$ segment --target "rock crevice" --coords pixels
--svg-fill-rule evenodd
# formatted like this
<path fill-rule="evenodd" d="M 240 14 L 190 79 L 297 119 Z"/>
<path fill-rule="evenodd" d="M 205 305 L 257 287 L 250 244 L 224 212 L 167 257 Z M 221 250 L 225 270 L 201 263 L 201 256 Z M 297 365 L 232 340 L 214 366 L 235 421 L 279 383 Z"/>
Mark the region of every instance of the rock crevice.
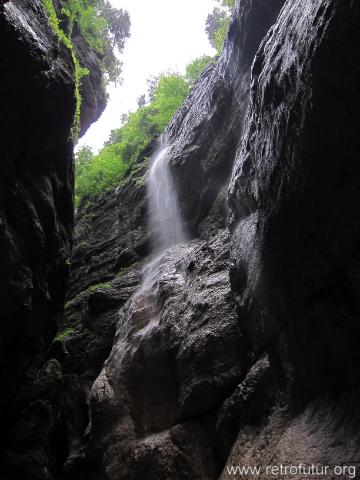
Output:
<path fill-rule="evenodd" d="M 1 2 L 0 9 L 0 47 L 3 69 L 0 84 L 1 135 L 0 142 L 0 154 L 2 165 L 0 180 L 0 249 L 1 280 L 0 371 L 1 399 L 0 427 L 4 433 L 1 440 L 1 475 L 10 477 L 34 478 L 40 470 L 42 451 L 37 458 L 28 453 L 27 447 L 36 441 L 36 425 L 31 426 L 30 416 L 48 418 L 48 406 L 43 403 L 29 405 L 27 396 L 44 361 L 46 352 L 61 322 L 69 274 L 72 243 L 73 213 L 73 146 L 71 131 L 75 112 L 74 81 L 74 65 L 69 51 L 61 45 L 49 24 L 41 0 Z M 98 102 L 86 122 L 95 120 L 104 108 L 104 103 L 100 101 L 102 95 L 98 79 L 93 76 L 88 85 L 99 92 L 96 96 Z M 83 86 L 84 103 L 94 103 L 87 96 L 89 90 Z"/>
<path fill-rule="evenodd" d="M 206 69 L 165 132 L 169 146 L 170 164 L 185 224 L 192 239 L 151 258 L 152 233 L 147 220 L 147 170 L 155 145 L 140 155 L 135 169 L 128 173 L 122 185 L 93 204 L 83 205 L 76 214 L 75 242 L 64 324 L 45 356 L 36 359 L 41 368 L 31 392 L 26 395 L 26 411 L 6 442 L 16 449 L 7 451 L 6 465 L 24 472 L 31 465 L 29 479 L 166 480 L 233 478 L 229 467 L 306 464 L 358 466 L 359 450 L 359 278 L 359 147 L 358 90 L 360 8 L 356 3 L 337 0 L 238 0 L 222 54 L 217 61 Z M 60 316 L 66 281 L 66 260 L 70 250 L 72 167 L 68 135 L 51 146 L 29 142 L 28 156 L 19 151 L 18 135 L 27 136 L 26 128 L 16 131 L 16 118 L 7 104 L 9 134 L 0 144 L 10 176 L 3 183 L 0 207 L 5 212 L 0 240 L 12 254 L 4 257 L 8 319 L 16 312 L 17 323 L 4 322 L 4 359 L 10 359 L 7 338 L 14 338 L 17 363 L 33 361 L 35 349 L 24 332 L 31 331 L 30 338 L 44 338 L 45 319 Z M 63 51 L 50 78 L 44 58 L 28 59 L 42 96 L 61 92 L 74 109 L 71 68 Z M 11 361 L 9 379 L 24 369 Z M 4 32 L 12 32 L 10 17 L 14 10 L 8 9 Z M 18 33 L 10 37 L 25 59 L 29 56 L 17 45 Z M 42 71 L 47 72 L 49 91 L 42 84 Z M 10 388 L 2 398 L 4 405 L 12 399 Z M 23 110 L 26 119 L 39 113 Z M 67 129 L 71 129 L 71 115 L 67 111 Z M 60 127 L 55 117 L 50 132 Z M 264 469 L 257 478 L 270 478 Z M 338 478 L 332 469 L 326 479 Z M 3 88 L 12 88 L 5 78 Z"/>

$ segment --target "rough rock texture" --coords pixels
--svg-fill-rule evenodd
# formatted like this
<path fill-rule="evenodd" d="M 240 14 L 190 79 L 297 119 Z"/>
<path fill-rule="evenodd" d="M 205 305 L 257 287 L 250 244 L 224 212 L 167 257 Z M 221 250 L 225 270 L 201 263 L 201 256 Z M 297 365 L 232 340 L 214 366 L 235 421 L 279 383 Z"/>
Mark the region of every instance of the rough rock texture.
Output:
<path fill-rule="evenodd" d="M 112 348 L 120 309 L 134 293 L 140 283 L 141 260 L 147 251 L 146 233 L 144 173 L 147 165 L 147 158 L 142 156 L 141 161 L 128 175 L 122 187 L 105 195 L 95 204 L 83 205 L 76 214 L 75 242 L 68 299 L 65 305 L 65 316 L 61 330 L 55 338 L 47 352 L 45 362 L 32 387 L 26 394 L 23 400 L 29 407 L 22 412 L 14 429 L 16 436 L 14 442 L 18 448 L 23 449 L 23 458 L 16 454 L 13 458 L 19 463 L 16 467 L 12 465 L 12 474 L 23 475 L 24 468 L 37 479 L 50 478 L 74 478 L 73 464 L 77 463 L 89 435 L 89 396 L 91 388 Z M 125 245 L 132 245 L 132 255 L 129 249 L 124 249 Z M 20 441 L 19 431 L 23 437 Z"/>
<path fill-rule="evenodd" d="M 224 49 L 218 61 L 208 67 L 168 127 L 166 133 L 170 148 L 169 153 L 178 192 L 181 209 L 189 231 L 194 236 L 199 233 L 198 225 L 206 216 L 230 176 L 236 150 L 241 135 L 249 97 L 250 77 L 250 67 L 261 41 L 276 18 L 285 0 L 245 0 L 237 4 Z"/>
<path fill-rule="evenodd" d="M 86 471 L 87 478 L 131 478 L 135 479 L 154 478 L 216 478 L 221 470 L 211 430 L 215 426 L 214 418 L 206 420 L 206 415 L 217 411 L 218 404 L 231 394 L 244 375 L 247 364 L 245 342 L 237 317 L 228 274 L 229 245 L 227 233 L 220 233 L 210 241 L 195 241 L 183 247 L 177 247 L 156 258 L 145 268 L 141 287 L 121 310 L 112 352 L 92 388 L 90 401 L 91 413 L 91 429 L 85 452 L 81 451 L 73 460 L 72 475 L 77 478 Z"/>
<path fill-rule="evenodd" d="M 239 1 L 226 46 L 218 64 L 208 69 L 167 130 L 173 168 L 185 218 L 196 234 L 223 185 L 237 150 L 229 194 L 231 238 L 231 291 L 229 287 L 227 233 L 221 232 L 207 240 L 197 240 L 170 250 L 144 270 L 142 286 L 121 310 L 113 350 L 92 388 L 90 397 L 91 419 L 88 439 L 73 457 L 68 473 L 76 478 L 133 479 L 232 478 L 226 467 L 308 463 L 327 465 L 357 465 L 359 457 L 358 364 L 358 253 L 359 227 L 354 220 L 360 203 L 357 191 L 359 139 L 356 97 L 356 72 L 359 66 L 358 45 L 359 8 L 353 1 L 288 1 L 276 21 L 275 4 L 271 10 L 268 2 Z M 267 29 L 263 19 L 275 22 L 255 55 L 251 77 L 247 69 Z M 323 478 L 336 478 L 331 470 Z M 263 470 L 259 478 L 270 478 Z M 251 33 L 258 32 L 257 44 Z"/>
<path fill-rule="evenodd" d="M 275 19 L 282 2 L 275 2 L 246 3 L 238 7 L 226 47 L 217 65 L 207 70 L 167 130 L 168 141 L 172 143 L 171 156 L 184 208 L 193 209 L 192 219 L 186 215 L 190 226 L 205 238 L 186 247 L 172 250 L 143 271 L 142 287 L 122 309 L 112 352 L 92 389 L 90 399 L 91 419 L 81 446 L 68 450 L 68 457 L 63 470 L 67 478 L 143 478 L 146 471 L 149 478 L 218 478 L 236 435 L 231 426 L 232 409 L 222 410 L 224 400 L 231 396 L 249 368 L 247 339 L 243 334 L 230 289 L 228 270 L 229 243 L 227 235 L 220 228 L 225 226 L 224 185 L 229 174 L 247 105 L 251 61 L 262 38 Z M 76 372 L 77 354 L 85 343 L 76 329 L 86 331 L 94 314 L 103 319 L 105 325 L 115 325 L 114 311 L 120 307 L 122 294 L 115 286 L 117 275 L 129 266 L 131 271 L 149 250 L 149 234 L 146 228 L 143 177 L 131 178 L 114 193 L 107 194 L 98 202 L 79 211 L 76 232 L 67 326 L 75 329 L 64 342 L 65 348 L 72 344 L 72 351 L 68 351 L 68 362 Z M 105 327 L 107 341 L 102 334 L 95 348 L 97 360 L 102 358 L 106 348 L 99 353 L 101 344 L 109 345 L 112 330 Z M 90 360 L 91 379 L 98 372 L 99 362 L 92 365 L 93 352 L 85 351 Z M 83 381 L 87 375 L 83 369 L 77 373 Z M 144 174 L 144 167 L 140 165 L 139 173 Z M 59 353 L 54 356 L 63 364 Z"/>
<path fill-rule="evenodd" d="M 246 130 L 236 161 L 229 194 L 232 215 L 233 249 L 232 283 L 241 307 L 240 315 L 246 314 L 246 330 L 251 339 L 254 360 L 265 351 L 269 353 L 270 363 L 286 385 L 282 401 L 275 402 L 270 418 L 258 417 L 254 425 L 242 425 L 229 464 L 255 464 L 261 462 L 290 464 L 302 462 L 329 465 L 358 464 L 360 459 L 358 398 L 359 392 L 359 267 L 360 225 L 356 219 L 360 204 L 358 185 L 360 170 L 358 159 L 360 126 L 357 101 L 359 58 L 357 46 L 359 42 L 360 6 L 354 2 L 316 0 L 287 2 L 276 24 L 266 38 L 256 56 L 252 71 L 251 97 Z M 323 478 L 336 478 L 331 473 Z"/>
<path fill-rule="evenodd" d="M 280 11 L 284 1 L 239 0 L 223 53 L 216 64 L 207 69 L 167 130 L 172 166 L 184 217 L 195 239 L 147 262 L 151 235 L 146 224 L 146 160 L 141 159 L 137 169 L 116 192 L 107 193 L 97 204 L 84 206 L 77 213 L 75 244 L 65 326 L 48 350 L 46 361 L 25 401 L 28 407 L 18 418 L 22 429 L 14 429 L 10 440 L 18 449 L 32 441 L 32 451 L 16 458 L 19 474 L 37 479 L 116 480 L 254 479 L 254 475 L 232 474 L 229 467 L 308 464 L 360 466 L 359 393 L 359 252 L 360 228 L 357 221 L 360 199 L 358 188 L 359 121 L 356 97 L 360 60 L 358 51 L 360 6 L 354 1 L 332 0 L 288 0 Z M 225 189 L 233 167 L 229 190 L 230 232 L 225 230 Z M 354 478 L 331 470 L 317 479 Z M 283 480 L 304 479 L 304 475 L 282 475 Z M 275 478 L 262 470 L 256 478 Z"/>
<path fill-rule="evenodd" d="M 69 299 L 90 286 L 112 280 L 116 274 L 133 264 L 141 260 L 149 253 L 150 247 L 149 235 L 147 231 L 145 175 L 150 157 L 155 147 L 151 144 L 140 156 L 138 162 L 128 175 L 123 183 L 116 190 L 104 194 L 102 198 L 94 203 L 84 203 L 78 210 L 76 214 L 76 223 L 74 235 L 74 248 L 72 260 L 72 271 L 70 287 L 68 293 Z"/>
<path fill-rule="evenodd" d="M 62 46 L 49 26 L 41 0 L 8 2 L 0 6 L 0 48 L 2 63 L 2 74 L 0 82 L 1 135 L 0 142 L 0 155 L 2 163 L 0 182 L 0 251 L 1 277 L 0 295 L 1 307 L 0 340 L 0 418 L 1 438 L 0 469 L 2 478 L 12 478 L 27 478 L 24 474 L 47 478 L 41 461 L 24 454 L 25 444 L 30 445 L 38 425 L 32 423 L 30 411 L 46 422 L 47 405 L 39 403 L 30 406 L 25 398 L 44 360 L 45 352 L 55 334 L 61 320 L 69 272 L 73 218 L 73 146 L 70 134 L 75 110 L 73 63 L 69 52 Z M 84 126 L 99 116 L 103 107 L 101 88 L 94 99 L 88 99 L 85 87 L 83 96 L 91 111 L 84 120 Z M 95 74 L 89 82 L 95 91 L 99 79 Z M 22 415 L 27 416 L 28 423 L 20 425 Z M 86 64 L 82 56 L 80 61 Z M 15 464 L 17 471 L 12 470 Z"/>
<path fill-rule="evenodd" d="M 12 3 L 5 6 L 0 18 L 1 24 L 1 55 L 6 73 L 1 79 L 1 156 L 3 164 L 1 179 L 1 258 L 2 271 L 1 294 L 2 303 L 1 344 L 2 386 L 1 411 L 7 410 L 26 370 L 41 348 L 43 342 L 54 334 L 63 306 L 68 268 L 66 261 L 70 257 L 72 214 L 72 147 L 69 136 L 74 108 L 72 69 L 70 57 L 66 51 L 60 51 L 56 62 L 52 61 L 56 40 L 47 23 L 41 6 L 37 2 L 31 7 L 20 2 L 17 6 Z M 44 143 L 44 136 L 49 140 Z"/>

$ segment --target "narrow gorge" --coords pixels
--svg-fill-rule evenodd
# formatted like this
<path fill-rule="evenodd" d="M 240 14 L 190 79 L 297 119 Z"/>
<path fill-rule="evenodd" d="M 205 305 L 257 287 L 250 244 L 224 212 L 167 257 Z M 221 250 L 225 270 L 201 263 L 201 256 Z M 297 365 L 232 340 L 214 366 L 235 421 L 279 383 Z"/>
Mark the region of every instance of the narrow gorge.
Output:
<path fill-rule="evenodd" d="M 360 162 L 359 77 L 360 3 L 356 0 L 237 0 L 222 51 L 205 69 L 160 137 L 153 139 L 138 155 L 135 164 L 116 187 L 74 207 L 74 118 L 77 108 L 76 69 L 71 52 L 56 36 L 41 0 L 0 1 L 0 45 L 3 73 L 0 80 L 1 115 L 0 236 L 1 275 L 0 480 L 227 480 L 234 478 L 267 480 L 360 479 Z M 107 103 L 99 62 L 79 31 L 74 38 L 74 52 L 90 73 L 81 82 L 82 102 L 78 130 L 80 136 L 99 118 Z M 66 2 L 55 0 L 58 13 Z M 306 471 L 312 464 L 320 470 Z"/>

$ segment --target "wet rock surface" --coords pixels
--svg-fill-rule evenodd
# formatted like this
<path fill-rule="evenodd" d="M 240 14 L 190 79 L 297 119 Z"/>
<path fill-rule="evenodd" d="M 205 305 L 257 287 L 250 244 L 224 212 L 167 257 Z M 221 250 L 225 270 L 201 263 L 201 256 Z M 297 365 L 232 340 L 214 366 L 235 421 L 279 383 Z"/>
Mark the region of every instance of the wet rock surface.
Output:
<path fill-rule="evenodd" d="M 167 252 L 140 289 L 122 309 L 112 352 L 92 388 L 90 400 L 92 419 L 88 445 L 72 466 L 80 473 L 82 461 L 90 473 L 93 458 L 98 468 L 97 478 L 149 478 L 217 478 L 225 465 L 221 478 L 230 478 L 226 467 L 233 465 L 258 465 L 302 462 L 329 465 L 336 463 L 356 464 L 358 444 L 357 411 L 358 371 L 357 272 L 358 226 L 353 221 L 358 206 L 356 162 L 358 124 L 355 105 L 356 78 L 357 10 L 352 3 L 320 2 L 287 2 L 256 54 L 246 90 L 251 95 L 246 117 L 236 121 L 236 156 L 229 192 L 231 243 L 231 269 L 227 259 L 227 243 L 221 233 L 209 241 L 196 241 Z M 172 140 L 172 164 L 188 224 L 198 225 L 202 217 L 193 205 L 200 206 L 205 183 L 213 181 L 201 171 L 191 177 L 185 168 L 201 168 L 197 150 L 208 148 L 205 157 L 210 169 L 216 165 L 211 145 L 199 138 L 211 130 L 207 122 L 221 102 L 211 77 L 218 67 L 210 67 L 196 87 L 214 96 L 214 104 L 203 99 L 201 111 L 196 101 L 180 110 L 167 131 Z M 261 2 L 240 2 L 236 11 L 242 20 L 261 13 Z M 183 442 L 194 448 L 184 455 L 172 433 L 181 427 Z M 212 268 L 219 268 L 221 283 L 210 283 Z M 225 287 L 230 296 L 220 302 L 217 295 Z M 227 136 L 226 146 L 218 147 L 225 154 L 231 142 Z M 234 299 L 227 284 L 229 270 Z M 347 55 L 337 46 L 340 38 Z M 232 49 L 228 42 L 222 58 Z M 202 126 L 196 130 L 193 118 Z M 199 287 L 191 282 L 198 278 Z M 344 85 L 344 72 L 349 76 Z"/>
<path fill-rule="evenodd" d="M 135 263 L 142 261 L 150 250 L 150 236 L 147 228 L 146 205 L 146 192 L 145 177 L 149 160 L 156 146 L 151 144 L 140 156 L 138 162 L 126 178 L 122 185 L 113 191 L 108 192 L 95 202 L 91 201 L 85 202 L 80 206 L 76 213 L 76 222 L 74 234 L 74 249 L 72 259 L 72 272 L 68 293 L 69 300 L 90 286 L 111 281 L 114 277 Z"/>
<path fill-rule="evenodd" d="M 96 460 L 89 473 L 84 461 L 80 461 L 83 470 L 74 472 L 74 465 L 78 466 L 88 440 L 90 419 L 89 402 L 91 388 L 112 348 L 120 309 L 136 291 L 140 283 L 143 255 L 147 250 L 145 208 L 145 197 L 144 176 L 147 164 L 147 157 L 142 157 L 138 164 L 128 175 L 123 185 L 114 191 L 106 194 L 95 204 L 83 204 L 76 213 L 72 270 L 63 320 L 60 330 L 52 342 L 46 353 L 45 363 L 41 370 L 35 374 L 35 380 L 23 399 L 23 403 L 30 406 L 21 415 L 14 429 L 14 446 L 16 453 L 7 451 L 4 465 L 10 464 L 12 475 L 24 475 L 24 470 L 36 478 L 80 478 L 80 474 L 90 479 L 90 473 L 97 479 L 99 474 Z M 29 423 L 33 426 L 20 443 L 18 437 Z M 131 257 L 123 253 L 130 244 L 134 253 Z M 42 415 L 47 421 L 41 421 Z"/>
<path fill-rule="evenodd" d="M 1 339 L 1 382 L 3 394 L 1 398 L 2 411 L 7 411 L 17 389 L 21 387 L 23 376 L 28 368 L 41 352 L 54 333 L 63 308 L 68 270 L 66 260 L 70 258 L 72 214 L 72 145 L 68 138 L 71 127 L 74 105 L 71 61 L 66 52 L 62 52 L 55 63 L 50 62 L 56 40 L 45 20 L 45 14 L 38 2 L 31 6 L 26 4 L 15 5 L 11 2 L 1 10 L 1 53 L 6 73 L 1 80 L 1 157 L 3 165 L 1 179 L 1 265 L 2 271 L 1 294 L 2 304 Z M 46 134 L 49 140 L 46 145 L 42 141 Z M 53 123 L 49 122 L 48 117 L 53 117 Z"/>
<path fill-rule="evenodd" d="M 30 390 L 36 391 L 36 378 L 45 358 L 45 353 L 61 322 L 69 274 L 72 240 L 73 214 L 73 144 L 71 133 L 75 109 L 74 86 L 74 68 L 70 52 L 61 45 L 50 27 L 41 0 L 0 2 L 0 49 L 2 61 L 2 74 L 0 82 L 0 124 L 1 128 L 0 151 L 2 166 L 0 180 L 0 252 L 1 278 L 0 294 L 1 308 L 0 337 L 0 426 L 2 432 L 0 450 L 1 478 L 48 478 L 46 455 L 41 452 L 33 456 L 28 447 L 36 442 L 49 443 L 51 427 L 44 426 L 51 415 L 49 403 L 38 401 L 28 402 Z M 98 117 L 104 107 L 100 88 L 95 100 L 87 98 L 88 90 L 84 87 L 82 93 L 85 102 L 94 105 L 85 123 Z M 98 87 L 96 75 L 88 83 L 95 91 Z M 50 396 L 54 397 L 54 389 L 49 385 Z M 38 423 L 43 426 L 38 432 Z M 88 53 L 83 49 L 84 56 Z"/>
<path fill-rule="evenodd" d="M 233 237 L 231 279 L 242 312 L 247 311 L 246 331 L 252 340 L 254 357 L 267 350 L 273 365 L 283 379 L 285 404 L 274 404 L 274 413 L 267 419 L 258 419 L 257 431 L 246 433 L 248 426 L 242 427 L 229 464 L 258 463 L 259 454 L 267 462 L 291 464 L 300 462 L 333 465 L 340 463 L 358 464 L 359 451 L 356 404 L 359 384 L 359 352 L 357 346 L 360 332 L 358 319 L 357 276 L 350 272 L 356 271 L 359 246 L 359 223 L 354 220 L 359 207 L 358 178 L 359 123 L 355 98 L 357 89 L 356 72 L 360 63 L 355 45 L 359 40 L 360 8 L 355 4 L 332 1 L 297 1 L 286 3 L 277 22 L 267 36 L 256 56 L 252 70 L 251 99 L 244 137 L 237 155 L 229 192 Z"/>
<path fill-rule="evenodd" d="M 151 234 L 147 224 L 146 173 L 152 146 L 120 188 L 77 210 L 74 253 L 64 326 L 51 345 L 35 376 L 34 387 L 23 399 L 25 407 L 7 438 L 7 462 L 21 478 L 84 480 L 232 479 L 227 467 L 289 464 L 359 465 L 359 264 L 359 128 L 357 95 L 359 63 L 359 5 L 337 0 L 294 0 L 288 1 L 242 0 L 237 3 L 225 48 L 217 62 L 207 69 L 167 129 L 172 168 L 184 218 L 194 238 L 187 243 L 170 248 L 157 258 L 150 259 Z M 258 478 L 271 478 L 262 470 Z M 230 183 L 226 205 L 227 179 Z M 27 351 L 19 341 L 19 351 Z M 331 471 L 325 480 L 335 478 Z"/>
<path fill-rule="evenodd" d="M 169 153 L 179 198 L 180 206 L 189 231 L 193 235 L 199 235 L 199 223 L 205 218 L 222 189 L 229 179 L 237 146 L 242 133 L 249 97 L 251 63 L 262 39 L 276 19 L 284 0 L 245 0 L 237 3 L 225 45 L 219 59 L 207 68 L 169 125 L 166 132 L 171 147 Z"/>
<path fill-rule="evenodd" d="M 210 412 L 216 412 L 219 404 L 232 393 L 246 371 L 247 351 L 232 296 L 228 272 L 229 241 L 226 233 L 221 233 L 210 241 L 194 242 L 184 246 L 171 248 L 147 265 L 143 272 L 142 285 L 121 310 L 112 351 L 90 392 L 91 426 L 85 457 L 81 456 L 78 462 L 87 464 L 90 473 L 93 458 L 102 469 L 97 478 L 144 478 L 145 471 L 148 478 L 216 478 L 220 471 L 213 442 L 215 437 L 209 433 L 210 425 L 215 426 L 213 418 L 207 425 L 204 417 Z M 73 459 L 74 476 L 79 464 Z"/>

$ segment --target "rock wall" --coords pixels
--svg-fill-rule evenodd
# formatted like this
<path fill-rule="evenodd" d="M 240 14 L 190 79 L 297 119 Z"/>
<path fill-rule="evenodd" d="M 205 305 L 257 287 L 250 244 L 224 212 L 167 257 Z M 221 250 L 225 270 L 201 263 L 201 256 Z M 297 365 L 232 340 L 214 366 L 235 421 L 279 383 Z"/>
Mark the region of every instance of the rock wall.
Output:
<path fill-rule="evenodd" d="M 26 397 L 26 402 L 31 405 L 44 405 L 48 407 L 45 425 L 40 418 L 45 416 L 43 409 L 32 411 L 31 421 L 37 429 L 37 435 L 32 437 L 32 443 L 25 442 L 23 453 L 30 458 L 29 464 L 38 465 L 38 472 L 31 471 L 35 478 L 100 478 L 98 456 L 91 455 L 90 465 L 85 455 L 89 434 L 89 400 L 91 388 L 111 351 L 115 335 L 119 310 L 139 288 L 143 257 L 148 253 L 148 238 L 146 217 L 144 176 L 148 163 L 148 156 L 152 150 L 152 146 L 139 157 L 139 162 L 127 177 L 123 185 L 114 191 L 106 194 L 94 204 L 83 204 L 76 213 L 76 227 L 74 233 L 74 245 L 72 261 L 72 271 L 62 327 L 47 351 L 43 365 Z M 46 465 L 46 475 L 39 468 Z M 25 427 L 21 423 L 19 432 Z"/>
<path fill-rule="evenodd" d="M 360 225 L 355 219 L 360 200 L 358 189 L 359 167 L 358 160 L 360 124 L 357 113 L 357 75 L 359 60 L 356 45 L 359 40 L 360 7 L 353 2 L 325 1 L 287 1 L 277 22 L 264 41 L 256 56 L 252 70 L 251 98 L 244 136 L 237 155 L 229 192 L 233 238 L 231 279 L 247 332 L 251 339 L 253 362 L 267 351 L 276 381 L 271 387 L 277 397 L 268 416 L 258 416 L 254 425 L 242 421 L 238 439 L 229 464 L 258 464 L 261 450 L 261 464 L 288 464 L 359 465 L 359 430 L 355 425 L 358 420 L 359 352 L 356 346 L 359 338 L 358 265 Z M 325 478 L 336 478 L 330 472 Z M 261 447 L 266 438 L 266 451 Z"/>
<path fill-rule="evenodd" d="M 284 0 L 238 1 L 223 50 L 218 61 L 207 68 L 178 112 L 168 126 L 166 135 L 171 146 L 170 155 L 181 207 L 189 232 L 195 236 L 200 233 L 199 224 L 206 217 L 214 202 L 229 179 L 237 146 L 241 136 L 249 98 L 251 64 L 261 41 L 277 17 Z"/>
<path fill-rule="evenodd" d="M 34 478 L 35 472 L 41 471 L 36 458 L 25 457 L 26 446 L 33 443 L 39 425 L 32 425 L 30 419 L 35 410 L 41 425 L 46 421 L 49 406 L 39 403 L 30 405 L 27 396 L 45 357 L 45 353 L 61 322 L 70 266 L 73 220 L 73 145 L 71 133 L 75 109 L 74 86 L 74 68 L 70 53 L 59 41 L 50 27 L 41 0 L 0 2 L 0 49 L 2 61 L 2 73 L 0 81 L 1 136 L 0 141 L 0 153 L 2 164 L 0 180 L 0 260 L 1 267 L 0 380 L 1 389 L 0 406 L 1 450 L 1 478 Z M 82 119 L 82 131 L 100 115 L 105 105 L 105 97 L 100 85 L 100 71 L 95 57 L 80 43 L 77 47 L 80 61 L 94 71 L 82 91 L 86 111 Z M 88 94 L 90 85 L 98 93 L 91 98 Z"/>
<path fill-rule="evenodd" d="M 275 478 L 266 472 L 265 466 L 309 464 L 359 466 L 359 306 L 359 227 L 356 214 L 359 206 L 358 181 L 359 130 L 357 88 L 360 7 L 354 1 L 326 0 L 238 0 L 223 52 L 217 62 L 206 70 L 166 130 L 172 167 L 183 215 L 193 237 L 186 245 L 169 248 L 161 258 L 148 258 L 151 239 L 146 212 L 146 170 L 154 145 L 141 155 L 137 166 L 117 190 L 106 194 L 93 205 L 83 205 L 76 215 L 75 245 L 64 327 L 49 349 L 33 389 L 26 397 L 29 421 L 13 431 L 12 444 L 24 449 L 14 457 L 12 474 L 21 472 L 23 478 L 85 480 L 232 479 L 231 466 L 260 466 L 259 479 Z M 322 478 L 329 480 L 340 477 L 330 470 Z"/>
<path fill-rule="evenodd" d="M 81 445 L 71 451 L 64 467 L 66 478 L 150 478 L 218 478 L 238 432 L 232 425 L 233 410 L 239 408 L 235 402 L 225 407 L 224 402 L 231 397 L 251 366 L 249 340 L 238 317 L 229 277 L 230 240 L 226 230 L 225 188 L 242 130 L 249 98 L 250 69 L 251 61 L 262 39 L 280 11 L 281 2 L 273 2 L 244 2 L 238 5 L 226 45 L 218 64 L 208 68 L 166 131 L 172 165 L 185 218 L 194 236 L 202 235 L 183 248 L 170 249 L 164 257 L 145 267 L 142 273 L 142 285 L 123 307 L 117 317 L 126 282 L 140 276 L 138 262 L 148 250 L 137 247 L 140 238 L 147 241 L 150 235 L 144 214 L 145 188 L 132 179 L 116 192 L 105 195 L 103 199 L 79 214 L 73 264 L 71 296 L 76 295 L 68 306 L 68 325 L 77 328 L 64 341 L 64 349 L 70 349 L 70 363 L 75 360 L 83 332 L 103 320 L 106 327 L 111 317 L 116 333 L 111 352 L 103 367 L 100 362 L 93 365 L 91 377 L 98 376 L 87 396 L 90 408 L 90 421 Z M 267 376 L 268 359 L 264 359 L 264 366 L 258 369 Z M 120 254 L 124 246 L 137 254 Z M 118 273 L 120 257 L 127 261 Z M 87 359 L 92 363 L 93 354 L 86 348 Z M 110 345 L 109 341 L 100 341 L 96 349 L 105 344 Z M 83 380 L 85 374 L 83 369 L 77 372 Z M 97 329 L 97 338 L 104 338 Z"/>
<path fill-rule="evenodd" d="M 148 228 L 145 178 L 150 157 L 157 147 L 157 142 L 153 141 L 140 155 L 136 164 L 127 175 L 124 182 L 115 190 L 105 194 L 95 202 L 83 202 L 76 214 L 76 222 L 74 236 L 74 248 L 72 260 L 72 273 L 68 295 L 69 299 L 90 286 L 112 280 L 122 269 L 140 261 L 150 253 L 150 235 Z"/>
<path fill-rule="evenodd" d="M 113 348 L 90 392 L 91 425 L 85 444 L 72 459 L 73 475 L 95 478 L 173 478 L 230 478 L 230 466 L 259 466 L 263 469 L 258 478 L 267 478 L 266 465 L 320 464 L 332 468 L 336 465 L 358 465 L 359 441 L 358 418 L 358 329 L 357 282 L 358 226 L 354 219 L 358 207 L 357 178 L 358 129 L 356 91 L 357 54 L 359 9 L 355 4 L 336 1 L 294 2 L 279 3 L 239 1 L 225 47 L 217 64 L 208 68 L 167 129 L 172 167 L 184 216 L 195 238 L 185 246 L 171 249 L 161 259 L 144 269 L 142 285 L 120 311 Z M 213 230 L 208 226 L 220 213 L 219 200 L 233 165 L 229 194 L 230 241 L 222 221 Z M 325 478 L 337 477 L 331 469 Z"/>

